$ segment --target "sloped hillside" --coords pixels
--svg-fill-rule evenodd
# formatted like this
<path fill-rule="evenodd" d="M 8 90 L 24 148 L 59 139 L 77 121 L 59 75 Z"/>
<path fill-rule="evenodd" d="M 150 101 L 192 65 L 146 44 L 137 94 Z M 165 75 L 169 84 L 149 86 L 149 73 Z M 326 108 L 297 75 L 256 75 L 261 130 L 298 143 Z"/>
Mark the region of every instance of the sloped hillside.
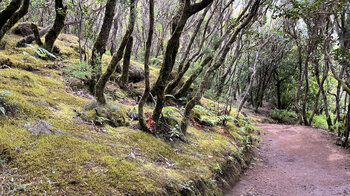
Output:
<path fill-rule="evenodd" d="M 108 86 L 109 102 L 105 109 L 114 111 L 106 116 L 94 109 L 94 101 L 84 88 L 81 80 L 67 76 L 67 67 L 78 66 L 77 38 L 70 35 L 61 35 L 57 45 L 61 52 L 57 60 L 41 60 L 32 47 L 16 48 L 16 43 L 22 37 L 10 34 L 6 36 L 0 52 L 0 132 L 0 195 L 24 194 L 29 195 L 39 194 L 52 195 L 214 195 L 222 195 L 223 189 L 234 182 L 251 157 L 249 153 L 253 136 L 254 128 L 250 122 L 255 119 L 241 117 L 235 124 L 229 119 L 224 127 L 219 118 L 211 111 L 209 105 L 214 103 L 203 98 L 202 106 L 198 106 L 194 111 L 192 124 L 186 136 L 181 140 L 158 138 L 151 134 L 137 130 L 137 121 L 129 118 L 137 103 L 130 95 L 112 83 Z M 177 110 L 165 111 L 166 115 L 174 119 L 181 117 L 183 106 L 177 105 Z M 151 74 L 154 81 L 158 70 L 152 67 Z M 142 93 L 142 82 L 134 85 Z M 153 105 L 147 105 L 146 111 L 151 111 Z M 107 63 L 110 58 L 107 54 L 103 61 Z M 135 66 L 143 66 L 133 62 Z"/>

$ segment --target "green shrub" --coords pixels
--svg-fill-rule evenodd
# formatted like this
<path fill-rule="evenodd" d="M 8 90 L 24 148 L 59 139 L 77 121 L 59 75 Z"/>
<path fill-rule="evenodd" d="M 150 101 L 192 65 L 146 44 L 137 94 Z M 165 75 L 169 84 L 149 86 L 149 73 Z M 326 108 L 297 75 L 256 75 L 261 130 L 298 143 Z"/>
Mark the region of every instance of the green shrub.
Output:
<path fill-rule="evenodd" d="M 11 92 L 3 91 L 4 92 L 0 92 L 0 115 L 6 115 L 6 110 L 7 102 L 6 104 L 7 99 L 6 96 L 12 94 Z"/>
<path fill-rule="evenodd" d="M 322 115 L 315 115 L 313 118 L 312 126 L 317 127 L 324 129 L 328 129 L 327 119 L 325 114 L 320 114 Z"/>
<path fill-rule="evenodd" d="M 91 76 L 91 73 L 92 69 L 90 65 L 88 63 L 84 62 L 80 62 L 74 65 L 65 65 L 63 69 L 65 73 L 65 76 L 69 78 L 83 78 L 87 76 Z"/>
<path fill-rule="evenodd" d="M 297 115 L 294 111 L 284 110 L 274 109 L 270 111 L 270 115 L 274 118 L 276 118 L 276 119 L 284 121 L 289 122 L 295 121 L 297 119 Z"/>

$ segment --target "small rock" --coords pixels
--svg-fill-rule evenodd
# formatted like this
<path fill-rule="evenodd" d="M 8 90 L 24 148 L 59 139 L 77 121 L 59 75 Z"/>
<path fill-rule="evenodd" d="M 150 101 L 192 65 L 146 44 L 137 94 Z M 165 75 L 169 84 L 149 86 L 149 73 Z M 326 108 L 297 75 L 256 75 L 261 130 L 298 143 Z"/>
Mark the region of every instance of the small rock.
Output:
<path fill-rule="evenodd" d="M 31 134 L 36 136 L 41 135 L 55 135 L 62 134 L 62 130 L 61 132 L 60 129 L 49 123 L 43 120 L 39 120 L 39 121 L 33 124 L 34 123 L 28 123 L 24 124 L 24 128 L 26 128 Z"/>

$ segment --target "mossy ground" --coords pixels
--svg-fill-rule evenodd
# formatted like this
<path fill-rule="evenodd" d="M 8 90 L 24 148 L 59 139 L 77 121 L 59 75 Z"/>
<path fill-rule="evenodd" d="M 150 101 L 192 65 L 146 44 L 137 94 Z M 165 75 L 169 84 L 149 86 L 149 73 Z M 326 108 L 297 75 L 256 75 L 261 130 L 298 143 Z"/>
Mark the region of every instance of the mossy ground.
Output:
<path fill-rule="evenodd" d="M 197 194 L 202 193 L 208 195 L 221 194 L 218 178 L 223 172 L 231 172 L 224 169 L 230 161 L 235 160 L 235 168 L 239 168 L 244 162 L 239 157 L 240 149 L 243 144 L 241 141 L 246 137 L 247 133 L 230 122 L 226 127 L 233 137 L 229 137 L 209 129 L 198 129 L 190 127 L 185 138 L 186 142 L 170 142 L 157 138 L 150 134 L 127 127 L 113 127 L 106 125 L 103 131 L 80 119 L 75 111 L 83 111 L 83 106 L 92 101 L 75 94 L 66 86 L 65 79 L 60 70 L 47 69 L 46 65 L 55 63 L 48 61 L 32 59 L 22 52 L 26 51 L 33 56 L 36 55 L 28 48 L 14 49 L 15 42 L 21 38 L 12 34 L 5 37 L 6 46 L 4 50 L 0 50 L 0 63 L 7 59 L 13 63 L 10 68 L 0 69 L 0 92 L 11 92 L 6 97 L 6 103 L 14 106 L 16 113 L 0 116 L 0 193 L 33 195 L 37 194 L 70 195 L 164 195 Z M 60 60 L 72 64 L 78 61 L 79 56 L 76 50 L 77 39 L 68 35 L 62 35 L 57 45 L 64 53 Z M 33 123 L 39 120 L 43 120 L 58 128 L 61 133 L 54 135 L 31 135 L 24 125 L 29 122 Z M 31 72 L 24 69 L 28 64 L 40 70 Z M 151 68 L 152 79 L 156 78 L 157 69 Z M 131 104 L 124 107 L 129 110 L 135 106 Z M 238 175 L 239 170 L 226 175 Z M 219 129 L 224 128 L 219 126 L 213 129 Z M 106 62 L 111 57 L 105 57 Z M 147 106 L 147 111 L 153 106 Z"/>

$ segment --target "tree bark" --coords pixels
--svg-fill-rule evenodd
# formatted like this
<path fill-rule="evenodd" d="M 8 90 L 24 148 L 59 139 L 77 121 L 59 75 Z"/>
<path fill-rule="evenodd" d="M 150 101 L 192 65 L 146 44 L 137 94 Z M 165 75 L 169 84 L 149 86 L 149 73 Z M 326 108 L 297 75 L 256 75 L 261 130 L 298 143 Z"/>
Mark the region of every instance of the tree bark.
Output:
<path fill-rule="evenodd" d="M 299 82 L 296 91 L 295 95 L 294 104 L 295 110 L 298 117 L 298 124 L 301 124 L 302 122 L 302 116 L 300 111 L 299 102 L 300 91 L 302 86 L 304 75 L 302 67 L 302 51 L 301 46 L 298 45 L 298 56 L 299 78 Z"/>
<path fill-rule="evenodd" d="M 227 76 L 231 73 L 232 68 L 233 66 L 235 70 L 237 65 L 235 63 L 239 58 L 242 47 L 241 44 L 242 35 L 241 33 L 237 40 L 237 43 L 233 58 L 231 62 L 229 67 L 223 75 L 223 76 L 220 77 L 218 88 L 216 95 L 217 99 L 218 98 L 221 96 L 223 89 L 224 86 L 226 81 Z"/>
<path fill-rule="evenodd" d="M 118 30 L 119 17 L 119 13 L 118 13 L 114 16 L 113 23 L 113 29 L 111 39 L 111 47 L 110 51 L 112 55 L 113 54 L 116 52 L 117 43 L 116 42 L 116 38 Z"/>
<path fill-rule="evenodd" d="M 213 0 L 203 0 L 199 3 L 191 4 L 190 0 L 181 0 L 179 9 L 177 15 L 173 18 L 172 25 L 172 35 L 167 44 L 166 51 L 164 57 L 162 66 L 157 80 L 152 90 L 152 92 L 156 95 L 157 99 L 156 106 L 153 111 L 152 118 L 155 123 L 156 128 L 158 126 L 158 122 L 164 105 L 165 97 L 165 93 L 164 93 L 168 80 L 169 76 L 172 71 L 178 51 L 180 42 L 179 44 L 180 37 L 182 33 L 186 23 L 189 17 L 200 11 L 212 3 Z"/>
<path fill-rule="evenodd" d="M 67 13 L 67 12 L 68 7 L 63 5 L 63 0 L 55 0 L 55 9 L 56 15 L 55 20 L 53 26 L 48 32 L 45 37 L 45 42 L 43 46 L 47 51 L 52 52 L 54 45 L 54 44 L 60 33 L 64 27 L 65 23 L 64 24 Z"/>
<path fill-rule="evenodd" d="M 95 42 L 92 50 L 90 62 L 91 68 L 92 66 L 91 80 L 89 83 L 91 93 L 93 93 L 95 89 L 94 88 L 98 79 L 99 79 L 102 73 L 102 57 L 103 55 L 106 51 L 106 47 L 109 36 L 113 21 L 113 18 L 115 14 L 115 9 L 117 0 L 108 0 L 106 6 L 103 22 L 100 32 Z"/>
<path fill-rule="evenodd" d="M 37 27 L 34 23 L 31 23 L 31 28 L 33 32 L 35 40 L 39 47 L 42 47 L 43 44 L 41 40 L 40 34 Z"/>
<path fill-rule="evenodd" d="M 128 84 L 129 71 L 131 55 L 133 43 L 133 37 L 131 36 L 128 41 L 125 50 L 123 60 L 122 74 L 120 78 L 118 83 L 121 88 L 122 89 L 126 89 Z"/>
<path fill-rule="evenodd" d="M 230 37 L 229 41 L 227 42 L 222 50 L 221 55 L 218 57 L 216 62 L 207 69 L 200 84 L 199 88 L 196 93 L 196 94 L 186 105 L 185 109 L 184 116 L 182 119 L 180 127 L 182 132 L 186 133 L 187 128 L 188 124 L 188 120 L 190 116 L 190 114 L 193 108 L 200 100 L 201 99 L 206 88 L 207 81 L 213 73 L 216 70 L 223 64 L 229 51 L 230 51 L 232 45 L 236 40 L 238 35 L 243 29 L 247 27 L 257 13 L 260 5 L 260 0 L 255 0 L 255 1 L 252 6 L 250 12 L 246 17 L 243 22 L 239 24 Z"/>
<path fill-rule="evenodd" d="M 151 52 L 152 41 L 154 29 L 154 0 L 149 0 L 149 21 L 150 19 L 149 25 L 149 29 L 148 36 L 146 44 L 146 49 L 144 66 L 145 76 L 145 89 L 143 95 L 140 100 L 138 106 L 138 115 L 139 123 L 141 130 L 145 131 L 149 131 L 146 125 L 143 114 L 144 113 L 143 109 L 146 102 L 149 96 L 151 90 L 150 86 L 150 82 L 149 73 L 150 72 L 149 67 L 150 52 Z"/>
<path fill-rule="evenodd" d="M 250 81 L 245 94 L 242 99 L 240 103 L 236 112 L 237 112 L 236 117 L 234 118 L 238 119 L 238 117 L 246 101 L 247 100 L 250 93 L 252 89 L 253 83 L 255 79 L 256 71 L 256 67 L 258 62 L 259 56 L 262 48 L 262 46 L 256 54 L 255 61 L 253 67 L 253 72 L 250 78 Z"/>
<path fill-rule="evenodd" d="M 104 94 L 104 90 L 106 85 L 110 78 L 110 77 L 115 71 L 119 62 L 122 58 L 124 53 L 124 50 L 130 37 L 131 37 L 132 32 L 133 32 L 136 19 L 136 5 L 135 0 L 130 0 L 130 14 L 128 28 L 126 32 L 125 33 L 117 52 L 113 55 L 112 59 L 106 71 L 102 74 L 97 83 L 95 87 L 95 96 L 97 100 L 100 104 L 106 104 L 106 100 Z"/>
<path fill-rule="evenodd" d="M 11 16 L 7 21 L 2 27 L 0 30 L 0 41 L 2 40 L 8 30 L 10 30 L 21 18 L 25 16 L 28 12 L 30 1 L 31 0 L 23 0 L 22 5 L 21 3 L 21 8 L 18 10 L 13 14 Z"/>
<path fill-rule="evenodd" d="M 2 28 L 15 12 L 20 8 L 22 0 L 12 0 L 10 4 L 2 11 L 0 13 L 0 29 L 2 29 Z"/>

